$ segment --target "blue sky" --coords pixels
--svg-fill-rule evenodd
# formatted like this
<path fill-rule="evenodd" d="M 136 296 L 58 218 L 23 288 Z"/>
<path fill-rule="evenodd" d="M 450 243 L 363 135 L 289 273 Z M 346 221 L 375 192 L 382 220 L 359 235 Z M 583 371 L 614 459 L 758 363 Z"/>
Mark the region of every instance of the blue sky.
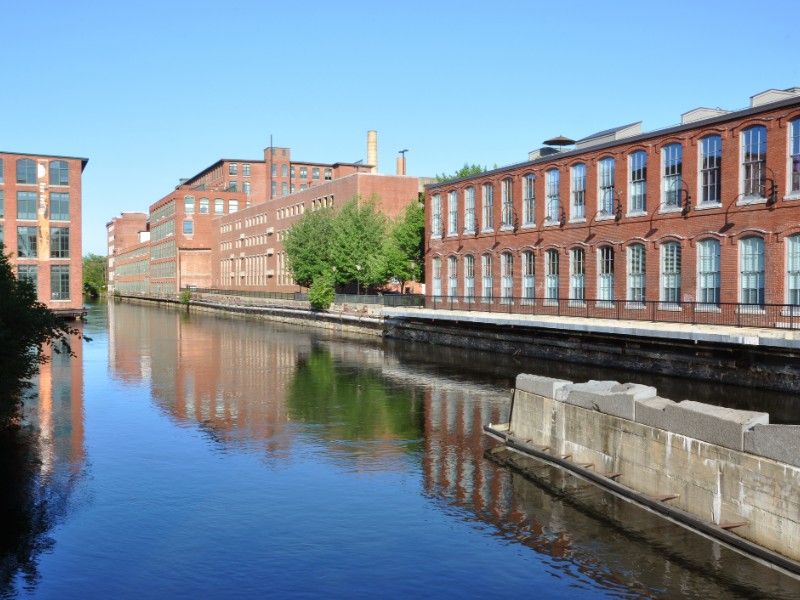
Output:
<path fill-rule="evenodd" d="M 545 139 L 560 134 L 575 138 L 642 119 L 645 131 L 678 123 L 682 112 L 698 107 L 745 108 L 751 95 L 767 89 L 800 86 L 797 40 L 800 11 L 795 1 L 674 1 L 666 4 L 637 2 L 439 1 L 372 2 L 174 1 L 123 3 L 79 0 L 5 3 L 0 24 L 6 85 L 0 97 L 0 150 L 89 157 L 84 177 L 84 251 L 105 254 L 105 222 L 122 211 L 143 211 L 185 178 L 224 157 L 259 159 L 272 134 L 275 145 L 290 147 L 296 160 L 326 162 L 366 160 L 366 131 L 378 129 L 380 172 L 394 173 L 396 152 L 407 147 L 408 174 L 425 176 L 454 171 L 466 162 L 491 166 L 520 162 Z"/>

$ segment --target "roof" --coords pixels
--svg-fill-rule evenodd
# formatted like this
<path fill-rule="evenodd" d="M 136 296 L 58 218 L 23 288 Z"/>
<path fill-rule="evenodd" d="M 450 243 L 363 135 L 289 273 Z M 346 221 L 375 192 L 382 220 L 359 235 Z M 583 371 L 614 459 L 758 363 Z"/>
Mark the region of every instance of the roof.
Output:
<path fill-rule="evenodd" d="M 628 128 L 641 123 L 642 122 L 635 122 L 629 124 L 616 127 L 608 129 L 598 132 L 577 140 L 577 142 L 582 142 L 594 139 L 600 137 L 604 137 Z"/>
<path fill-rule="evenodd" d="M 20 152 L 0 151 L 0 155 L 4 154 L 9 155 L 24 156 L 33 157 L 50 158 L 74 160 L 80 160 L 82 163 L 81 170 L 84 170 L 89 160 L 88 158 L 71 156 L 57 155 L 44 154 Z"/>

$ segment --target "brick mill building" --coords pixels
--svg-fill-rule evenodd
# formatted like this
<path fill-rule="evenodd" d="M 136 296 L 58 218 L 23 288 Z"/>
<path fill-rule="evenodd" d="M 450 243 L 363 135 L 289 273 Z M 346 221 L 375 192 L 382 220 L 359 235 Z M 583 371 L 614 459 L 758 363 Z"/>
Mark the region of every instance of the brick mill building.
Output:
<path fill-rule="evenodd" d="M 82 284 L 82 242 L 81 233 L 82 173 L 89 160 L 85 158 L 0 152 L 0 241 L 4 246 L 4 252 L 11 255 L 11 263 L 16 267 L 18 278 L 30 281 L 37 290 L 38 299 L 56 312 L 67 315 L 80 315 L 83 311 Z"/>
<path fill-rule="evenodd" d="M 680 312 L 688 302 L 695 311 L 713 313 L 726 303 L 746 304 L 755 313 L 766 304 L 800 304 L 800 87 L 787 90 L 769 90 L 752 97 L 750 108 L 734 111 L 698 108 L 682 115 L 681 125 L 644 133 L 639 122 L 608 130 L 577 140 L 557 138 L 549 143 L 571 145 L 567 150 L 548 147 L 531 153 L 528 161 L 470 177 L 426 186 L 427 294 L 455 304 L 471 302 L 552 307 L 565 315 L 572 307 L 615 310 L 618 316 L 633 315 L 635 311 Z"/>

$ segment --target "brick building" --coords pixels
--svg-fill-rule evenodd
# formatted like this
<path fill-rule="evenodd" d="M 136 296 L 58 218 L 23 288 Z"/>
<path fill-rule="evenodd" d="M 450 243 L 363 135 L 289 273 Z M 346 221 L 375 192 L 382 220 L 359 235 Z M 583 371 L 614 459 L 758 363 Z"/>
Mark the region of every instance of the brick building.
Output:
<path fill-rule="evenodd" d="M 82 173 L 88 161 L 84 158 L 0 152 L 0 240 L 16 268 L 18 277 L 32 282 L 37 290 L 38 299 L 55 311 L 66 314 L 81 314 L 83 309 L 82 294 L 82 280 L 81 195 Z"/>
<path fill-rule="evenodd" d="M 642 133 L 641 122 L 603 131 L 577 141 L 553 140 L 575 146 L 568 149 L 545 148 L 531 153 L 528 161 L 477 175 L 426 187 L 427 295 L 456 300 L 567 307 L 588 305 L 629 310 L 681 311 L 683 302 L 711 313 L 724 303 L 747 303 L 755 312 L 766 303 L 800 305 L 800 87 L 787 90 L 769 90 L 752 97 L 750 108 L 734 111 L 699 108 L 682 115 L 681 125 Z"/>
<path fill-rule="evenodd" d="M 107 288 L 110 293 L 116 289 L 116 263 L 119 249 L 124 249 L 123 252 L 149 239 L 148 222 L 148 214 L 141 212 L 122 212 L 119 217 L 114 217 L 106 224 L 107 230 Z"/>

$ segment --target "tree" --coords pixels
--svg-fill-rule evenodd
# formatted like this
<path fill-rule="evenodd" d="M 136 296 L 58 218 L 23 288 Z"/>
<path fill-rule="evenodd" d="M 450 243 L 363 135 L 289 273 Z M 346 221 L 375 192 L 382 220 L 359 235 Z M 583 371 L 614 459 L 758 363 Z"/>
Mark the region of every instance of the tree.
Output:
<path fill-rule="evenodd" d="M 375 196 L 367 200 L 357 196 L 346 203 L 336 214 L 333 225 L 331 254 L 336 271 L 336 278 L 339 283 L 346 284 L 354 281 L 367 286 L 381 284 L 386 280 L 387 267 L 385 254 L 386 216 L 377 209 L 377 200 Z"/>
<path fill-rule="evenodd" d="M 96 298 L 101 293 L 105 291 L 107 283 L 107 261 L 106 257 L 90 253 L 83 257 L 83 287 L 84 293 Z"/>
<path fill-rule="evenodd" d="M 287 267 L 299 285 L 310 287 L 315 278 L 321 274 L 331 270 L 333 264 L 332 253 L 334 218 L 332 211 L 325 209 L 305 213 L 288 231 L 284 244 L 287 258 Z"/>
<path fill-rule="evenodd" d="M 463 167 L 459 168 L 453 175 L 448 175 L 444 173 L 436 175 L 437 182 L 441 182 L 479 174 L 487 171 L 486 166 L 482 167 L 477 164 L 470 164 L 465 162 Z"/>
<path fill-rule="evenodd" d="M 404 212 L 395 219 L 391 225 L 389 235 L 386 239 L 386 246 L 387 276 L 397 279 L 400 283 L 401 294 L 407 281 L 421 281 L 422 277 L 424 261 L 424 208 L 421 202 L 415 200 L 407 206 Z"/>
<path fill-rule="evenodd" d="M 319 310 L 323 310 L 329 308 L 334 301 L 335 297 L 335 280 L 332 272 L 317 274 L 308 291 L 308 298 L 312 307 Z"/>

